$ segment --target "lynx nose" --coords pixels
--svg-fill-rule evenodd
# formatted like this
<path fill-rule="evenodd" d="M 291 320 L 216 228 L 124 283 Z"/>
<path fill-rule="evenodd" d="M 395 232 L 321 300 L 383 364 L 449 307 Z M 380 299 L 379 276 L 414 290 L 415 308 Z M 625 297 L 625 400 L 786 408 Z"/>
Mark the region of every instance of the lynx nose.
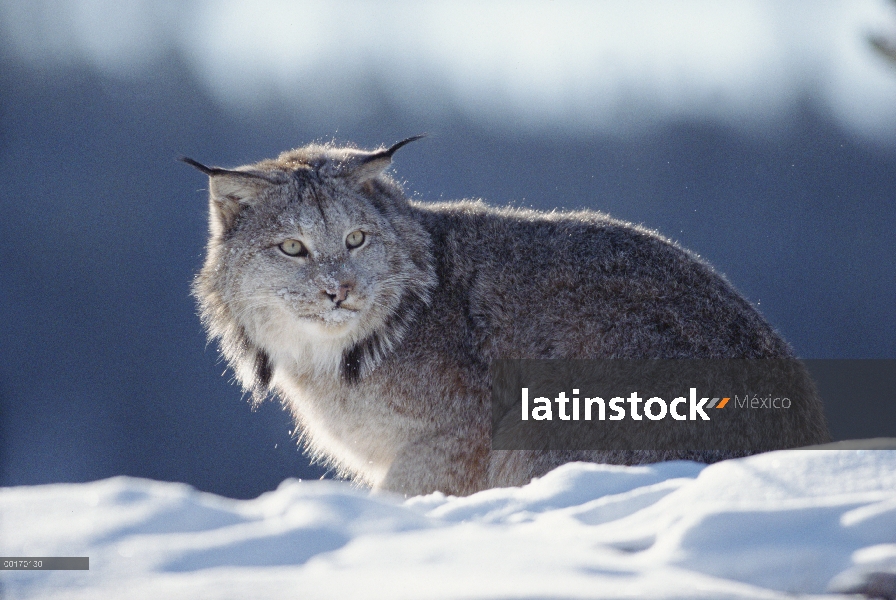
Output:
<path fill-rule="evenodd" d="M 324 288 L 323 293 L 338 306 L 347 299 L 348 295 L 353 289 L 353 284 L 349 282 L 339 284 L 338 288 Z"/>

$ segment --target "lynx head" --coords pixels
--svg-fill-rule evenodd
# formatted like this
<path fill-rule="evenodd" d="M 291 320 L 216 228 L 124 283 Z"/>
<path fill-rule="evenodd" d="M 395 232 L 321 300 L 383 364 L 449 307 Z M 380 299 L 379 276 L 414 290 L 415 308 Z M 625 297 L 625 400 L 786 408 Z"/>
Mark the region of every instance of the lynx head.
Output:
<path fill-rule="evenodd" d="M 312 145 L 286 152 L 273 159 L 231 170 L 207 167 L 190 159 L 182 159 L 210 176 L 210 236 L 205 263 L 193 286 L 209 336 L 219 340 L 222 352 L 246 390 L 259 402 L 266 395 L 273 367 L 283 366 L 307 377 L 338 377 L 351 383 L 367 375 L 402 338 L 411 322 L 428 302 L 435 282 L 429 235 L 411 215 L 411 209 L 400 188 L 384 174 L 394 152 L 420 135 L 383 150 L 369 152 L 326 145 Z"/>

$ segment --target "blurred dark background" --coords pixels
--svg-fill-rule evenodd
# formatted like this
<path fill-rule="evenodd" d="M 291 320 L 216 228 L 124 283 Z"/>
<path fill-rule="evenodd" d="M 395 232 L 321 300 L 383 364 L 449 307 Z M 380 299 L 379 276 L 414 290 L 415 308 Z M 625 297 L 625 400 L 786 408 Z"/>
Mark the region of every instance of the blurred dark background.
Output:
<path fill-rule="evenodd" d="M 252 411 L 204 336 L 188 287 L 201 262 L 206 235 L 206 178 L 174 160 L 182 154 L 225 167 L 258 160 L 314 140 L 350 141 L 370 149 L 424 131 L 431 137 L 400 152 L 393 172 L 416 198 L 428 200 L 481 197 L 489 202 L 547 209 L 588 207 L 654 228 L 705 257 L 731 280 L 805 358 L 896 358 L 896 131 L 891 120 L 855 128 L 810 93 L 800 93 L 788 110 L 755 127 L 692 114 L 659 115 L 637 127 L 611 131 L 549 118 L 534 122 L 497 121 L 438 94 L 400 103 L 385 82 L 373 78 L 355 83 L 364 114 L 336 111 L 317 97 L 304 103 L 264 98 L 252 109 L 225 101 L 202 79 L 188 50 L 173 44 L 127 75 L 84 60 L 32 60 L 8 37 L 0 47 L 0 478 L 0 486 L 86 481 L 121 474 L 188 482 L 198 488 L 233 497 L 254 497 L 288 477 L 315 478 L 325 475 L 298 451 L 288 415 L 273 401 Z M 835 436 L 895 435 L 893 407 L 881 407 L 862 430 L 831 423 Z"/>

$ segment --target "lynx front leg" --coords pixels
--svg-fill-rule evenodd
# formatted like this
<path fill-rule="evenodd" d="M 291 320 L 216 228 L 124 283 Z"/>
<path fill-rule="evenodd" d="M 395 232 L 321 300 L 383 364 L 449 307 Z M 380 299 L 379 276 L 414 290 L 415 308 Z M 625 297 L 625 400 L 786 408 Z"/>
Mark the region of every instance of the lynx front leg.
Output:
<path fill-rule="evenodd" d="M 426 494 L 439 491 L 448 495 L 465 496 L 486 488 L 487 482 L 488 446 L 471 444 L 469 439 L 465 440 L 449 435 L 438 435 L 403 446 L 393 461 L 385 477 L 374 489 L 394 492 L 410 496 Z"/>

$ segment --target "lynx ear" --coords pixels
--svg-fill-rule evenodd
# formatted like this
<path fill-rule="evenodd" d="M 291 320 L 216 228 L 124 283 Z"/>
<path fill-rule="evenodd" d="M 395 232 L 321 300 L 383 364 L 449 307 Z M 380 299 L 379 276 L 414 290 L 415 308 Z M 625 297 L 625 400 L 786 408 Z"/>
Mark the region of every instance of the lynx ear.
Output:
<path fill-rule="evenodd" d="M 358 182 L 365 182 L 379 175 L 391 164 L 393 154 L 402 147 L 412 142 L 420 139 L 426 137 L 426 133 L 408 138 L 397 143 L 387 149 L 375 152 L 362 157 L 356 167 L 352 169 L 351 174 Z"/>
<path fill-rule="evenodd" d="M 209 176 L 210 208 L 210 226 L 213 236 L 222 234 L 231 228 L 241 210 L 245 207 L 253 205 L 263 190 L 277 183 L 258 173 L 209 167 L 183 156 L 180 160 L 194 167 Z"/>

